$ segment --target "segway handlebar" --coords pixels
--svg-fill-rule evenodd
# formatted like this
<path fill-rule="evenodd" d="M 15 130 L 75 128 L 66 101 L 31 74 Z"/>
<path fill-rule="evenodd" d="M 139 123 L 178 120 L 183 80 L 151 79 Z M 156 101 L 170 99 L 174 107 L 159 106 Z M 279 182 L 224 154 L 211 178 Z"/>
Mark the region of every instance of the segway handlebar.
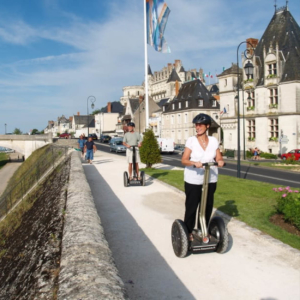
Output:
<path fill-rule="evenodd" d="M 218 166 L 218 163 L 216 162 L 210 162 L 206 163 L 203 163 L 202 165 L 203 167 L 208 166 Z M 225 162 L 223 166 L 227 165 L 226 164 Z M 194 168 L 196 168 L 195 164 L 193 167 Z"/>

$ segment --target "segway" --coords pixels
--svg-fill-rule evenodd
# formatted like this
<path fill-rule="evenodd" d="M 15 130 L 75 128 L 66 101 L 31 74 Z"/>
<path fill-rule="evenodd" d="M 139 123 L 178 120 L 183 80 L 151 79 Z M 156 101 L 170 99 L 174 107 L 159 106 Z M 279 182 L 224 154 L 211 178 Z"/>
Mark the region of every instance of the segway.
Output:
<path fill-rule="evenodd" d="M 136 147 L 138 146 L 131 146 L 131 148 L 133 152 L 132 162 L 133 164 L 133 176 L 131 180 L 130 179 L 126 170 L 124 173 L 124 186 L 127 187 L 130 185 L 135 184 L 140 184 L 141 186 L 145 186 L 145 175 L 144 171 L 141 171 L 140 174 L 140 179 L 139 181 L 138 176 L 136 168 Z"/>
<path fill-rule="evenodd" d="M 205 167 L 204 180 L 202 188 L 202 192 L 201 201 L 198 207 L 198 219 L 196 223 L 198 228 L 194 229 L 192 233 L 193 237 L 193 241 L 189 241 L 188 235 L 188 231 L 184 222 L 178 219 L 173 222 L 172 229 L 172 244 L 175 255 L 182 258 L 187 256 L 188 252 L 193 252 L 191 253 L 214 251 L 218 253 L 225 253 L 228 247 L 228 232 L 224 220 L 220 217 L 216 216 L 211 219 L 207 229 L 205 214 L 207 201 L 208 189 L 210 166 L 219 165 L 214 162 L 212 163 L 204 163 L 203 166 Z"/>

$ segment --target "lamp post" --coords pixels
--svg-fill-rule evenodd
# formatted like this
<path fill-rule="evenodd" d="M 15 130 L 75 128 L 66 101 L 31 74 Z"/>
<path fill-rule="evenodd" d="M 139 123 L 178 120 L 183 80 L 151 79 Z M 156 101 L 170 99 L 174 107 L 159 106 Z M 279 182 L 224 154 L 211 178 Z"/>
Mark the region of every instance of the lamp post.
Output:
<path fill-rule="evenodd" d="M 238 55 L 239 47 L 243 44 L 245 43 L 251 46 L 252 50 L 253 48 L 252 44 L 247 41 L 243 41 L 238 45 L 237 50 L 237 75 L 238 79 L 237 86 L 237 122 L 238 120 L 237 129 L 237 152 L 238 150 L 237 157 L 237 177 L 239 178 L 241 177 L 240 172 L 241 166 L 240 159 L 241 161 L 240 152 L 240 97 L 239 93 L 240 81 L 241 77 L 239 73 L 239 59 Z M 245 72 L 248 78 L 253 75 L 253 67 L 252 63 L 248 60 L 247 64 L 244 66 Z M 248 47 L 244 52 L 246 59 L 251 59 L 253 56 L 253 54 L 248 56 L 249 52 Z"/>
<path fill-rule="evenodd" d="M 88 103 L 90 99 L 91 104 L 91 108 L 94 109 L 94 103 L 96 100 L 97 99 L 93 96 L 89 96 L 87 99 L 87 107 L 88 123 L 88 133 L 87 138 L 89 135 L 89 114 Z"/>
<path fill-rule="evenodd" d="M 7 132 L 6 129 L 7 124 L 5 122 L 5 136 Z"/>

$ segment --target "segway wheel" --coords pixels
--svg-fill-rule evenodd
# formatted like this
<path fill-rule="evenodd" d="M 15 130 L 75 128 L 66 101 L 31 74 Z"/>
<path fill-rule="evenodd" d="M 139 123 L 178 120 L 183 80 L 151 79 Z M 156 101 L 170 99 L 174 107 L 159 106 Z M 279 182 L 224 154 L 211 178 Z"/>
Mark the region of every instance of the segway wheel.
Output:
<path fill-rule="evenodd" d="M 125 170 L 124 175 L 124 187 L 127 187 L 129 185 L 128 174 Z"/>
<path fill-rule="evenodd" d="M 145 175 L 144 171 L 141 171 L 140 175 L 141 181 L 140 182 L 141 186 L 145 186 Z"/>
<path fill-rule="evenodd" d="M 223 219 L 220 217 L 215 217 L 210 221 L 209 228 L 209 233 L 219 241 L 218 245 L 216 249 L 216 252 L 221 254 L 226 252 L 226 251 L 228 247 L 228 231 Z"/>
<path fill-rule="evenodd" d="M 172 244 L 174 252 L 176 256 L 182 258 L 186 257 L 186 256 L 188 252 L 188 232 L 186 227 L 183 221 L 178 219 L 173 222 L 172 229 Z"/>

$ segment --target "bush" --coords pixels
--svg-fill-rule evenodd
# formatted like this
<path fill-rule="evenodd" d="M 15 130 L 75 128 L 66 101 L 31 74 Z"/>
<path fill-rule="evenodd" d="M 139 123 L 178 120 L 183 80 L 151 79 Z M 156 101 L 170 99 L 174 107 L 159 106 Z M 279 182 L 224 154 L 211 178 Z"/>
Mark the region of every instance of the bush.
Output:
<path fill-rule="evenodd" d="M 253 153 L 251 151 L 247 150 L 246 153 L 246 158 L 252 158 L 253 157 Z"/>
<path fill-rule="evenodd" d="M 140 153 L 141 161 L 146 164 L 146 168 L 151 168 L 153 164 L 160 163 L 161 161 L 161 157 L 159 148 L 158 143 L 156 139 L 152 130 L 147 130 L 144 135 L 141 148 L 140 149 Z"/>
<path fill-rule="evenodd" d="M 267 153 L 263 152 L 258 156 L 268 159 L 277 159 L 277 155 L 270 153 L 269 153 L 265 152 Z"/>
<path fill-rule="evenodd" d="M 300 195 L 298 190 L 293 190 L 289 187 L 285 187 L 285 188 L 280 187 L 278 188 L 273 188 L 273 190 L 279 194 L 276 207 L 277 212 L 284 215 L 284 219 L 290 223 L 294 225 L 300 230 Z"/>

